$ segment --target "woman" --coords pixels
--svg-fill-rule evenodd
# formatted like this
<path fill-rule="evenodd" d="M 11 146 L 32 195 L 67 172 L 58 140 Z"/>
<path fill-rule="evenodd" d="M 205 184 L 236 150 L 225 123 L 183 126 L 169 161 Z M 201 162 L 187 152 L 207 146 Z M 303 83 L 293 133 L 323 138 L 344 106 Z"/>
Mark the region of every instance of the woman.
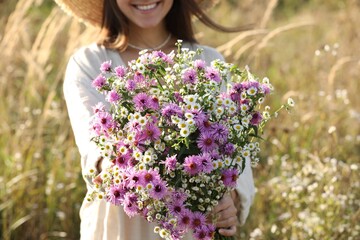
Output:
<path fill-rule="evenodd" d="M 215 59 L 223 59 L 221 55 L 212 48 L 196 44 L 190 18 L 194 15 L 207 25 L 217 30 L 227 30 L 212 22 L 203 12 L 199 6 L 199 1 L 187 0 L 56 0 L 59 5 L 82 21 L 100 27 L 102 31 L 102 38 L 98 43 L 83 47 L 70 58 L 67 69 L 64 84 L 64 93 L 70 119 L 77 145 L 80 150 L 83 173 L 87 173 L 89 168 L 95 168 L 100 172 L 102 168 L 102 162 L 95 146 L 89 139 L 89 121 L 93 113 L 92 106 L 101 101 L 105 102 L 104 96 L 98 93 L 91 85 L 92 80 L 99 74 L 99 67 L 103 61 L 111 60 L 114 66 L 125 65 L 130 60 L 138 58 L 138 51 L 143 49 L 160 50 L 168 52 L 175 50 L 175 43 L 178 38 L 184 40 L 183 47 L 193 49 L 204 48 L 201 58 L 208 63 Z M 85 200 L 80 210 L 81 222 L 81 239 L 115 239 L 122 240 L 159 239 L 158 235 L 153 233 L 153 225 L 140 218 L 128 218 L 121 208 L 100 200 L 89 202 Z M 224 196 L 214 210 L 218 217 L 216 225 L 221 235 L 228 236 L 236 235 L 236 228 L 239 219 L 241 225 L 245 222 L 254 194 L 254 188 L 250 163 L 247 163 L 244 172 L 239 179 L 237 190 L 228 195 Z M 86 179 L 88 190 L 90 190 L 92 183 Z"/>

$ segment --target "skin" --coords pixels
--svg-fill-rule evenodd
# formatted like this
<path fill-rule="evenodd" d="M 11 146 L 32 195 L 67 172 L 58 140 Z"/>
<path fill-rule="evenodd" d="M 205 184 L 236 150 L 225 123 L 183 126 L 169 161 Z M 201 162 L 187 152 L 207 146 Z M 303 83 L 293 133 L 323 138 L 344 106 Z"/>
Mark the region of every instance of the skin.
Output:
<path fill-rule="evenodd" d="M 173 0 L 117 0 L 117 4 L 119 8 L 129 20 L 129 27 L 130 31 L 129 36 L 129 42 L 134 45 L 145 48 L 150 48 L 159 45 L 166 39 L 169 33 L 166 31 L 164 19 L 173 4 Z M 215 226 L 219 229 L 219 233 L 225 236 L 234 236 L 236 233 L 236 228 L 238 223 L 237 216 L 237 209 L 234 203 L 239 200 L 236 192 L 232 190 L 231 194 L 227 194 L 220 200 L 218 204 L 211 213 L 218 217 Z M 138 58 L 138 50 L 130 48 L 121 53 L 121 57 L 126 62 Z M 161 49 L 165 52 L 170 52 L 171 50 L 175 50 L 175 45 L 176 39 L 172 38 L 167 45 L 166 45 Z M 148 10 L 141 10 L 136 7 L 136 5 L 144 6 L 145 5 L 149 6 L 154 3 L 157 4 L 155 8 Z M 101 161 L 99 167 L 101 170 Z"/>

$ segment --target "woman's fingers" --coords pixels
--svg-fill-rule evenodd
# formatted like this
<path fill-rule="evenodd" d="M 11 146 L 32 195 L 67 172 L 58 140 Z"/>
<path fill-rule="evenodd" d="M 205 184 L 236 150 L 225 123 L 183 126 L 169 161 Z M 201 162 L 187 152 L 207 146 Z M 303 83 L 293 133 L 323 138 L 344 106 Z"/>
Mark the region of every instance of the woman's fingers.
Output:
<path fill-rule="evenodd" d="M 236 233 L 236 226 L 232 226 L 232 227 L 225 229 L 226 228 L 221 228 L 219 229 L 219 233 L 224 236 L 234 236 Z"/>
<path fill-rule="evenodd" d="M 218 228 L 226 228 L 230 227 L 235 226 L 238 224 L 238 221 L 236 216 L 233 216 L 219 220 L 215 223 L 215 226 Z"/>

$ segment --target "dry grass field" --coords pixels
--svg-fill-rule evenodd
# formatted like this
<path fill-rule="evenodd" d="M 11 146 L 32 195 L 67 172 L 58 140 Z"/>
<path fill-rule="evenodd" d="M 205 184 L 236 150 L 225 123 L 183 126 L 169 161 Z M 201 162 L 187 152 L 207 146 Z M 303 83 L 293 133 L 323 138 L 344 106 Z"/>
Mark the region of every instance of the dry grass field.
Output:
<path fill-rule="evenodd" d="M 290 115 L 283 112 L 267 128 L 265 139 L 262 143 L 261 163 L 253 169 L 257 188 L 257 194 L 247 223 L 239 229 L 239 239 L 287 239 L 295 240 L 310 239 L 355 240 L 360 238 L 360 93 L 360 2 L 356 0 L 241 0 L 226 0 L 209 9 L 209 15 L 218 22 L 227 26 L 238 26 L 251 24 L 251 30 L 231 34 L 214 32 L 197 23 L 197 35 L 200 42 L 216 47 L 228 60 L 241 66 L 248 65 L 259 76 L 268 76 L 275 87 L 275 92 L 271 97 L 269 105 L 278 106 L 290 96 L 295 100 L 296 106 Z M 79 208 L 85 192 L 84 183 L 81 176 L 79 156 L 69 123 L 62 93 L 62 80 L 67 60 L 77 47 L 92 42 L 98 32 L 93 29 L 88 29 L 65 14 L 51 1 L 39 0 L 0 0 L 0 239 L 6 240 L 15 239 L 79 239 Z"/>

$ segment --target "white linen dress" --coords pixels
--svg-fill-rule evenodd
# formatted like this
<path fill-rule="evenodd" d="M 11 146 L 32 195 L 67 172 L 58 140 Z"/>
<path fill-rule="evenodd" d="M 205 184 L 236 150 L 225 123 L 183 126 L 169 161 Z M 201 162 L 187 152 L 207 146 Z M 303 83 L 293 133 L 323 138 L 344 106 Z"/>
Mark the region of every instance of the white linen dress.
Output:
<path fill-rule="evenodd" d="M 105 97 L 99 93 L 91 85 L 92 81 L 100 74 L 100 65 L 105 61 L 112 60 L 112 66 L 126 65 L 117 51 L 111 50 L 94 43 L 78 50 L 70 58 L 66 71 L 63 88 L 69 116 L 75 139 L 78 148 L 81 156 L 81 165 L 83 174 L 88 173 L 88 170 L 96 166 L 99 155 L 95 146 L 90 140 L 89 123 L 93 113 L 92 106 L 96 105 L 100 101 L 105 103 Z M 84 200 L 80 209 L 81 225 L 81 240 L 144 240 L 161 239 L 159 235 L 154 233 L 154 225 L 147 222 L 140 217 L 129 218 L 124 212 L 121 207 L 117 207 L 103 200 L 97 200 L 90 202 Z M 249 161 L 244 171 L 238 180 L 237 185 L 237 190 L 240 197 L 239 210 L 239 216 L 240 224 L 244 224 L 254 197 L 255 191 L 251 167 Z M 194 50 L 197 48 L 203 48 L 203 52 L 200 58 L 209 63 L 213 60 L 218 59 L 223 60 L 223 56 L 214 49 L 206 46 L 196 44 L 192 44 L 184 42 L 182 47 Z M 84 178 L 89 192 L 91 189 L 91 182 Z M 189 234 L 183 239 L 191 239 L 191 234 Z"/>

